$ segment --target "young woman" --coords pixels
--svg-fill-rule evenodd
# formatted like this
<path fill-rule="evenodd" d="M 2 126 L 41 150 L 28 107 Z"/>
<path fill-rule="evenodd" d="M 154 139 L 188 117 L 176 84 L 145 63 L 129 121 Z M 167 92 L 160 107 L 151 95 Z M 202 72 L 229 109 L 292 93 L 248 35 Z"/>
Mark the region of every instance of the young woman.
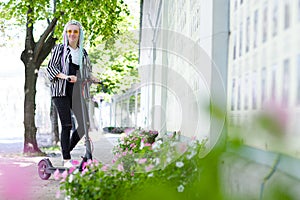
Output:
<path fill-rule="evenodd" d="M 86 107 L 84 102 L 81 102 L 82 98 L 80 96 L 82 93 L 79 88 L 79 84 L 85 83 L 81 80 L 91 80 L 98 83 L 98 80 L 92 76 L 91 71 L 92 69 L 88 55 L 83 46 L 83 29 L 81 24 L 77 21 L 71 19 L 65 26 L 63 34 L 63 44 L 60 44 L 54 47 L 51 58 L 48 64 L 47 69 L 48 76 L 51 82 L 51 93 L 52 99 L 57 109 L 61 123 L 61 145 L 64 167 L 71 167 L 71 155 L 70 153 L 87 130 L 83 130 L 86 126 L 82 123 L 88 121 L 88 116 Z M 89 88 L 90 84 L 87 83 L 82 86 L 85 95 L 89 96 Z M 72 119 L 73 113 L 76 117 L 78 125 L 77 127 Z M 83 105 L 87 115 L 83 116 L 81 105 Z M 87 120 L 83 120 L 84 117 Z"/>

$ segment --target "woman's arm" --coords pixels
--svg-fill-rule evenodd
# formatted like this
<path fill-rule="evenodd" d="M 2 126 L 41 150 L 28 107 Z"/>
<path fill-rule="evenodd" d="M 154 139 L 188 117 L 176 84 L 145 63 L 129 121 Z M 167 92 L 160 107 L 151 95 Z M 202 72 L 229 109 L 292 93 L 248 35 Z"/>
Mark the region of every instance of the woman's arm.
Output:
<path fill-rule="evenodd" d="M 64 48 L 60 45 L 58 45 L 53 48 L 53 49 L 51 57 L 47 67 L 47 74 L 50 81 L 53 81 L 56 76 L 61 73 L 61 63 L 62 49 L 60 48 Z"/>

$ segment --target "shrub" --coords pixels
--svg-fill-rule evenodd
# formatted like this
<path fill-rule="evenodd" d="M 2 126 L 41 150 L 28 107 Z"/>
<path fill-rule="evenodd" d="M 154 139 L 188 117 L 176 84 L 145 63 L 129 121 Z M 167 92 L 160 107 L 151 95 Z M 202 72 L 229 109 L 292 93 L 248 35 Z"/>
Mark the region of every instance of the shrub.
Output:
<path fill-rule="evenodd" d="M 139 199 L 140 191 L 144 191 L 143 195 L 154 190 L 159 194 L 161 190 L 168 193 L 169 197 L 174 195 L 180 197 L 187 195 L 186 188 L 193 185 L 195 181 L 199 178 L 199 153 L 204 150 L 204 143 L 199 143 L 196 139 L 189 142 L 181 142 L 173 137 L 167 138 L 145 145 L 149 140 L 157 137 L 158 133 L 153 131 L 134 130 L 121 139 L 114 149 L 116 157 L 114 163 L 110 165 L 104 165 L 100 163 L 89 161 L 85 170 L 81 173 L 75 171 L 63 180 L 61 187 L 71 199 Z M 146 189 L 153 188 L 149 191 Z"/>

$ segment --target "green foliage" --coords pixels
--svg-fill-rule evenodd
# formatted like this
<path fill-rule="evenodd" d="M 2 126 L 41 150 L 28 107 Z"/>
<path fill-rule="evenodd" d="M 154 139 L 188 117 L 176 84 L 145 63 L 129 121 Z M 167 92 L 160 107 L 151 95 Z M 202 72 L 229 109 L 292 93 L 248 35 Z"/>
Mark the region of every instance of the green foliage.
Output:
<path fill-rule="evenodd" d="M 134 30 L 129 30 L 128 26 L 129 27 L 135 27 L 135 23 L 133 19 L 129 16 L 122 21 L 118 24 L 119 28 L 118 36 L 115 39 L 113 44 L 108 45 L 108 42 L 102 42 L 102 36 L 96 39 L 96 45 L 89 50 L 89 55 L 91 59 L 94 68 L 98 73 L 98 77 L 103 83 L 103 89 L 100 85 L 95 89 L 95 93 L 103 92 L 112 95 L 116 94 L 120 94 L 128 90 L 131 86 L 139 81 L 139 77 L 137 68 L 138 66 L 138 31 Z"/>
<path fill-rule="evenodd" d="M 204 169 L 199 165 L 201 160 L 198 154 L 204 150 L 204 143 L 193 140 L 188 143 L 181 142 L 173 137 L 166 137 L 163 141 L 159 140 L 144 151 L 142 149 L 136 153 L 131 155 L 133 159 L 130 165 L 135 167 L 130 167 L 131 171 L 126 170 L 122 159 L 119 159 L 111 166 L 91 162 L 82 173 L 76 172 L 68 176 L 64 182 L 62 182 L 61 189 L 64 189 L 71 199 L 150 199 L 150 197 L 156 197 L 160 199 L 194 199 L 199 192 L 188 189 L 198 186 L 200 175 Z M 118 145 L 125 151 L 116 151 L 126 158 L 130 153 L 125 154 L 132 144 L 137 144 L 136 137 L 130 137 L 128 134 L 126 143 L 129 147 Z M 218 194 L 216 185 L 214 188 L 214 197 Z M 142 133 L 141 129 L 132 132 L 133 134 Z M 144 131 L 146 138 L 151 132 Z"/>
<path fill-rule="evenodd" d="M 0 6 L 1 14 L 0 13 L 1 18 L 10 19 L 14 19 L 21 25 L 28 23 L 28 27 L 34 26 L 36 22 L 43 21 L 46 23 L 46 20 L 59 19 L 56 25 L 57 25 L 54 31 L 54 37 L 59 38 L 62 33 L 64 24 L 71 19 L 75 19 L 81 22 L 86 31 L 87 39 L 92 45 L 97 36 L 102 35 L 102 39 L 103 41 L 114 38 L 112 37 L 118 33 L 118 22 L 122 21 L 125 16 L 129 14 L 127 7 L 122 0 L 107 0 L 67 1 L 35 0 L 24 0 L 20 1 L 16 0 L 10 0 L 6 3 L 1 2 Z M 52 3 L 56 1 L 56 5 Z"/>
<path fill-rule="evenodd" d="M 150 146 L 154 143 L 155 139 L 158 135 L 158 131 L 151 131 L 153 130 L 146 131 L 141 129 L 137 129 L 135 130 L 126 130 L 126 134 L 118 140 L 118 145 L 114 146 L 113 151 L 114 154 L 118 154 L 127 153 L 131 151 L 133 152 L 131 153 L 140 153 L 142 149 L 146 146 Z"/>

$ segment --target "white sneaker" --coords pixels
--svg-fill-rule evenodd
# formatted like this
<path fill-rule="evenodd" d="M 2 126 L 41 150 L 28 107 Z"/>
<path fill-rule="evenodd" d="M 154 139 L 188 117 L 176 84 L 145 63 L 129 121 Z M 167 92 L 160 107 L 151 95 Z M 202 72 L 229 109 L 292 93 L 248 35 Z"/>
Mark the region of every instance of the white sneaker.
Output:
<path fill-rule="evenodd" d="M 64 166 L 65 168 L 69 168 L 73 167 L 72 160 L 68 160 L 64 161 L 63 167 Z"/>

